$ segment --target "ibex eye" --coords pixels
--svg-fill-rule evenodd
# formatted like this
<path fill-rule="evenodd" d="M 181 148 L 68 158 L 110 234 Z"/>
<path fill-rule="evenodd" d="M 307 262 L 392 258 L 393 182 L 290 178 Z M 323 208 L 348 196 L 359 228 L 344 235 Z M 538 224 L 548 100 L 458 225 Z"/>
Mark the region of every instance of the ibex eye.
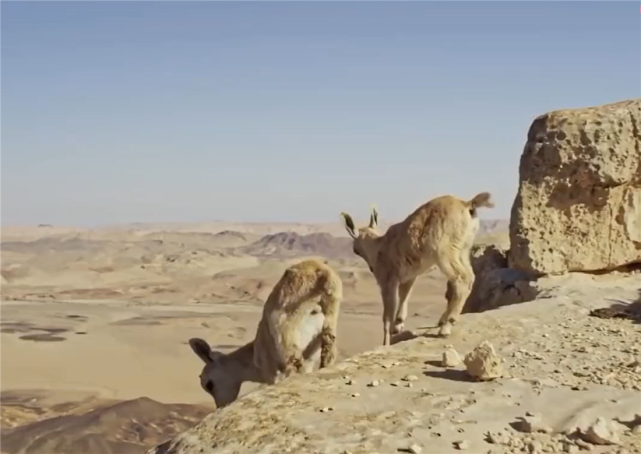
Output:
<path fill-rule="evenodd" d="M 214 387 L 213 382 L 209 381 L 208 381 L 205 386 L 206 390 L 211 393 L 212 392 Z"/>

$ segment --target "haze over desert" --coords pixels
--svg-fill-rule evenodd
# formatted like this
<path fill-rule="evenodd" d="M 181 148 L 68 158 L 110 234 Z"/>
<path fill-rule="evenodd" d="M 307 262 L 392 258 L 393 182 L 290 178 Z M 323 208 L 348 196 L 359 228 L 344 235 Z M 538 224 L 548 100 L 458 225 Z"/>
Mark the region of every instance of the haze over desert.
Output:
<path fill-rule="evenodd" d="M 2 194 L 0 228 L 0 454 L 526 454 L 641 454 L 641 121 L 639 7 L 632 2 L 232 2 L 228 1 L 64 2 L 1 1 Z"/>
<path fill-rule="evenodd" d="M 11 427 L 62 414 L 87 414 L 87 410 L 121 401 L 136 400 L 131 415 L 127 407 L 117 412 L 119 424 L 157 414 L 154 405 L 189 404 L 216 408 L 197 382 L 201 364 L 187 344 L 189 337 L 202 337 L 222 351 L 230 351 L 253 339 L 264 300 L 287 266 L 311 256 L 328 260 L 344 282 L 345 300 L 339 322 L 339 351 L 341 360 L 377 346 L 381 339 L 379 290 L 367 267 L 351 251 L 347 235 L 338 222 L 334 225 L 262 225 L 219 223 L 165 226 L 122 226 L 85 230 L 50 226 L 13 228 L 7 227 L 2 230 L 2 355 L 3 427 Z M 445 279 L 436 271 L 420 278 L 411 308 L 411 328 L 434 324 L 444 305 Z M 167 407 L 165 418 L 180 429 L 181 419 L 203 414 L 200 407 L 183 407 L 174 421 Z M 505 237 L 506 222 L 487 221 L 482 238 Z M 71 445 L 85 443 L 83 430 L 69 430 L 67 445 L 56 449 L 73 452 Z M 165 430 L 135 441 L 147 445 L 172 435 Z M 119 438 L 109 433 L 115 422 L 102 429 L 105 441 Z M 11 452 L 19 452 L 15 438 L 7 437 Z M 26 429 L 19 437 L 26 446 L 31 433 Z M 54 439 L 47 449 L 62 443 L 59 436 L 48 435 Z M 243 393 L 257 386 L 247 383 Z M 117 452 L 114 446 L 105 449 Z"/>

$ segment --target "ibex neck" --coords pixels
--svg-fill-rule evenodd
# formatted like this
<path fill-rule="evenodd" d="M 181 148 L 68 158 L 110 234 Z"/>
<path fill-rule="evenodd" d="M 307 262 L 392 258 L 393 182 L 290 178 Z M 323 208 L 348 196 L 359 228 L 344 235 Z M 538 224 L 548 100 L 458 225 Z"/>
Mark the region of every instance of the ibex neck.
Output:
<path fill-rule="evenodd" d="M 260 383 L 262 381 L 260 375 L 258 368 L 254 364 L 253 358 L 254 356 L 254 341 L 252 341 L 247 344 L 228 354 L 227 359 L 229 365 L 233 365 L 234 369 L 241 382 L 249 381 L 250 382 L 256 382 Z"/>
<path fill-rule="evenodd" d="M 377 237 L 371 236 L 363 239 L 364 251 L 365 255 L 367 255 L 367 262 L 369 266 L 373 269 L 376 267 L 376 263 L 378 258 L 378 254 L 380 250 L 382 237 Z"/>

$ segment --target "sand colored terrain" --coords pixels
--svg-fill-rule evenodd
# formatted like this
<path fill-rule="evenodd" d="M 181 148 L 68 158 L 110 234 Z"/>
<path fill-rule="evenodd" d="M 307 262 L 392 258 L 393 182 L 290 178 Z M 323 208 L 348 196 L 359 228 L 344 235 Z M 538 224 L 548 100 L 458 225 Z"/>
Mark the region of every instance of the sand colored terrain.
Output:
<path fill-rule="evenodd" d="M 2 228 L 2 320 L 0 325 L 2 352 L 2 453 L 63 454 L 137 453 L 186 429 L 216 407 L 198 383 L 201 361 L 192 353 L 186 341 L 191 337 L 203 337 L 221 351 L 230 351 L 253 338 L 265 298 L 286 267 L 306 257 L 321 257 L 338 271 L 343 281 L 345 297 L 339 322 L 339 352 L 341 360 L 379 345 L 382 337 L 380 296 L 374 280 L 362 261 L 351 252 L 351 245 L 340 225 L 206 223 L 186 224 L 110 226 L 87 230 L 51 226 Z M 437 270 L 419 279 L 410 306 L 410 329 L 431 325 L 443 310 L 445 281 Z M 479 241 L 491 234 L 505 236 L 505 222 L 487 222 Z M 251 384 L 244 386 L 242 394 L 256 388 Z"/>
<path fill-rule="evenodd" d="M 603 454 L 641 454 L 641 280 L 638 275 L 625 277 L 574 276 L 551 279 L 541 284 L 542 291 L 538 300 L 462 317 L 458 329 L 448 340 L 436 337 L 436 327 L 416 332 L 416 338 L 387 347 L 379 347 L 311 375 L 295 376 L 272 387 L 265 387 L 245 396 L 232 405 L 211 414 L 194 427 L 146 454 L 194 454 L 208 452 L 241 454 L 262 453 L 392 454 L 397 452 L 447 454 L 461 451 L 488 454 L 593 452 Z M 463 356 L 488 338 L 499 356 L 502 375 L 490 381 L 473 381 L 463 363 L 445 368 L 441 360 L 449 343 Z M 635 306 L 638 319 L 591 317 L 592 309 Z M 613 429 L 602 434 L 615 444 L 599 444 L 585 435 L 600 417 Z"/>

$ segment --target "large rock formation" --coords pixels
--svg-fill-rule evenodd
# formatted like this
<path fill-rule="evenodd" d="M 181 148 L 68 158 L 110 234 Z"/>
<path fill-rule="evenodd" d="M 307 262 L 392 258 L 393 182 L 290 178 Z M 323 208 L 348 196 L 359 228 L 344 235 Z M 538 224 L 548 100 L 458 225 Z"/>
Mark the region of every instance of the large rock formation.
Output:
<path fill-rule="evenodd" d="M 562 273 L 570 271 L 606 270 L 641 261 L 641 98 L 590 108 L 555 111 L 537 117 L 530 128 L 527 142 L 520 161 L 520 185 L 512 210 L 510 229 L 511 248 L 509 256 L 510 266 L 533 275 Z"/>

